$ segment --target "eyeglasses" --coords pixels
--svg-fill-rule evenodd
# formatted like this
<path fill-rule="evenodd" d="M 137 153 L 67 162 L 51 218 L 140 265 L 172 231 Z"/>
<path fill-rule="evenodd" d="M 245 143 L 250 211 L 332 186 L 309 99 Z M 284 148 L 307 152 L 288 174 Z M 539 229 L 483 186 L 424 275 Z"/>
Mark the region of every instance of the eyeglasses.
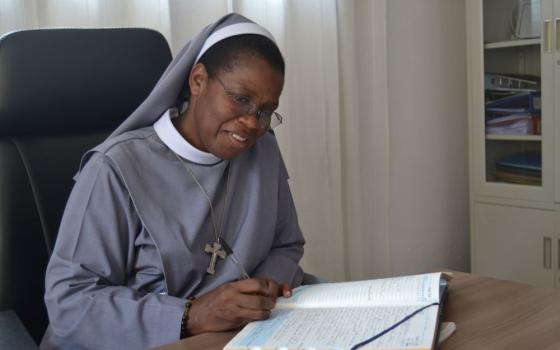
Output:
<path fill-rule="evenodd" d="M 235 113 L 240 116 L 243 115 L 255 115 L 261 129 L 272 129 L 281 124 L 284 118 L 278 113 L 274 111 L 258 110 L 257 106 L 251 101 L 249 97 L 231 92 L 226 87 L 220 79 L 216 76 L 215 78 L 220 84 L 225 92 L 230 98 L 236 109 Z"/>

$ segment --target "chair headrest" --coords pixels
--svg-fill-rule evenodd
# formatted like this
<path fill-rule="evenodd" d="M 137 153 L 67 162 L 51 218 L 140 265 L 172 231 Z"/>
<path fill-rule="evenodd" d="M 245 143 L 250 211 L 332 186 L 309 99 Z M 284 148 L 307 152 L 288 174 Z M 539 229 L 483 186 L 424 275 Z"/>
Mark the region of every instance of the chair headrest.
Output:
<path fill-rule="evenodd" d="M 171 60 L 171 54 L 165 38 L 157 31 L 139 28 L 113 28 L 109 29 L 43 29 L 12 32 L 0 38 L 0 135 L 11 136 L 38 134 L 46 135 L 103 131 L 115 128 L 145 99 Z"/>

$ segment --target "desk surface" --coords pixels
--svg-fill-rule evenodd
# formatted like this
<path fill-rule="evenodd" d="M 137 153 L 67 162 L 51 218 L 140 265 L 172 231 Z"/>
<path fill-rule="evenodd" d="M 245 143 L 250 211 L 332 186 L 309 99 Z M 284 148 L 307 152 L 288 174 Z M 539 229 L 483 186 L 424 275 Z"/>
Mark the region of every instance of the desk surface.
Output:
<path fill-rule="evenodd" d="M 545 350 L 560 349 L 560 290 L 540 288 L 532 286 L 462 273 L 454 273 L 450 286 L 446 307 L 444 311 L 444 320 L 456 322 L 457 331 L 441 345 L 440 350 L 473 349 L 541 349 Z M 158 348 L 156 350 L 185 350 L 196 349 L 219 350 L 234 336 L 234 331 L 225 333 L 213 333 L 200 335 Z"/>

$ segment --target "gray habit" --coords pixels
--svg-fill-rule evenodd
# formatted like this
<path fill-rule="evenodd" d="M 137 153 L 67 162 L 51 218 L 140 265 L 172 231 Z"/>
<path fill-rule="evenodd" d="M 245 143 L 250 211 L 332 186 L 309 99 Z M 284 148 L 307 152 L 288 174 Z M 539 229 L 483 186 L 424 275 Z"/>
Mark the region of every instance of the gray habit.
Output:
<path fill-rule="evenodd" d="M 71 194 L 47 272 L 46 301 L 51 322 L 41 348 L 82 349 L 141 349 L 179 340 L 181 319 L 186 297 L 200 295 L 226 283 L 240 278 L 239 269 L 228 259 L 218 262 L 216 274 L 212 277 L 205 273 L 211 256 L 203 251 L 205 244 L 215 241 L 211 224 L 209 206 L 201 191 L 169 148 L 159 138 L 151 126 L 113 138 L 106 150 L 95 154 L 84 168 Z M 287 175 L 274 136 L 267 133 L 250 149 L 231 162 L 230 189 L 223 222 L 223 236 L 251 276 L 267 277 L 296 286 L 301 282 L 302 274 L 298 264 L 303 252 L 303 241 L 287 181 Z M 227 161 L 212 165 L 189 164 L 217 207 L 216 214 L 220 218 L 224 202 Z"/>
<path fill-rule="evenodd" d="M 186 298 L 203 294 L 225 283 L 240 279 L 240 271 L 229 258 L 218 261 L 215 276 L 205 274 L 211 257 L 204 250 L 204 245 L 215 241 L 208 202 L 192 178 L 170 149 L 161 140 L 151 125 L 162 113 L 149 116 L 145 112 L 159 103 L 152 95 L 179 94 L 178 90 L 169 92 L 155 91 L 113 135 L 87 155 L 69 199 L 46 275 L 46 301 L 50 323 L 41 345 L 41 349 L 142 349 L 177 341 Z M 230 162 L 223 161 L 210 165 L 188 163 L 213 202 L 217 219 L 223 222 L 222 235 L 230 245 L 243 266 L 254 277 L 266 277 L 295 286 L 301 284 L 302 272 L 298 265 L 303 252 L 303 240 L 287 181 L 288 176 L 274 136 L 267 132 L 254 146 Z M 197 53 L 201 46 L 189 43 L 174 61 L 156 88 L 164 86 L 178 74 L 191 69 L 182 67 L 175 75 L 172 68 L 180 61 Z M 217 23 L 248 21 L 239 15 L 229 15 Z M 228 162 L 230 170 L 230 187 L 227 201 L 225 195 Z M 193 53 L 187 49 L 194 46 L 198 47 Z"/>

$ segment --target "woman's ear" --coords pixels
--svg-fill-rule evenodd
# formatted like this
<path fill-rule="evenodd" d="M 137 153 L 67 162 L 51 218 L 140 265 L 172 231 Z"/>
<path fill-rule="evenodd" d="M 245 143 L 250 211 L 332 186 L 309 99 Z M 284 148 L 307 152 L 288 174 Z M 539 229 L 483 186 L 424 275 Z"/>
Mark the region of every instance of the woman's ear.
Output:
<path fill-rule="evenodd" d="M 205 67 L 202 63 L 197 63 L 193 68 L 189 76 L 189 85 L 191 93 L 191 96 L 199 96 L 206 86 L 208 81 L 208 75 L 207 71 Z"/>

